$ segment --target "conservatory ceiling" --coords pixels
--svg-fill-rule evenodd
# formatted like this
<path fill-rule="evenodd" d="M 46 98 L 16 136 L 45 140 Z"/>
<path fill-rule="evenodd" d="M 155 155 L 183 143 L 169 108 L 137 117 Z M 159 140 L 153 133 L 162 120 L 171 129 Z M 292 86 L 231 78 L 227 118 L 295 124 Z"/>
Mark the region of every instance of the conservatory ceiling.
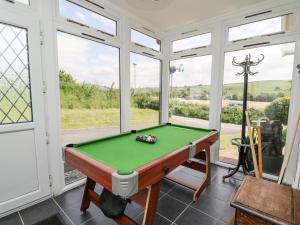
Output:
<path fill-rule="evenodd" d="M 206 19 L 227 13 L 228 12 L 257 3 L 262 2 L 262 0 L 111 0 L 109 1 L 129 11 L 135 15 L 149 22 L 165 31 L 169 30 L 178 26 L 182 26 L 197 20 L 197 21 Z"/>

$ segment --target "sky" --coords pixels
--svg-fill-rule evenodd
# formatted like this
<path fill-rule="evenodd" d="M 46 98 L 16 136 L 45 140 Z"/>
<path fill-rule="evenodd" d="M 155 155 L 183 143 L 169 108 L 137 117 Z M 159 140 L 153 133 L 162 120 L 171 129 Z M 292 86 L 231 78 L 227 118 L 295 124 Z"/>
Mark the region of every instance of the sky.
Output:
<path fill-rule="evenodd" d="M 211 44 L 211 33 L 205 33 L 207 34 L 203 34 L 187 38 L 179 40 L 174 41 L 173 44 L 173 52 L 181 51 L 182 50 L 189 49 L 197 47 L 207 46 Z"/>
<path fill-rule="evenodd" d="M 59 31 L 58 37 L 59 67 L 72 74 L 78 82 L 83 82 L 96 83 L 102 86 L 110 86 L 113 82 L 117 88 L 119 85 L 119 49 L 60 32 Z M 266 55 L 264 61 L 258 66 L 252 69 L 255 73 L 257 71 L 260 73 L 250 78 L 250 81 L 265 80 L 291 80 L 293 65 L 293 54 L 288 54 L 285 52 L 293 52 L 294 44 L 287 45 L 278 45 L 251 49 L 225 53 L 224 78 L 224 83 L 234 83 L 243 82 L 242 78 L 234 75 L 242 69 L 231 65 L 232 58 L 236 57 L 238 62 L 244 59 L 246 54 L 251 53 L 253 60 L 257 59 L 262 54 Z M 173 84 L 178 87 L 182 86 L 198 84 L 211 84 L 211 76 L 212 56 L 204 56 L 173 61 L 169 64 L 174 65 L 178 65 L 183 64 L 184 72 L 175 72 L 173 75 Z M 133 53 L 130 54 L 131 68 L 131 87 L 158 87 L 160 82 L 160 61 L 147 57 Z M 64 0 L 60 0 L 60 10 L 62 15 L 73 20 L 80 22 L 112 34 L 116 34 L 116 22 L 88 11 Z M 281 22 L 280 18 L 276 18 L 250 24 L 248 24 L 229 29 L 229 39 L 234 40 L 243 37 L 248 37 L 257 35 L 258 33 L 263 34 L 276 32 L 281 30 Z M 174 47 L 178 50 L 187 47 L 196 47 L 210 42 L 210 33 L 193 38 L 189 38 L 176 42 Z M 138 32 L 132 31 L 131 35 L 134 42 L 139 43 L 154 49 L 159 47 L 155 39 L 142 34 Z"/>

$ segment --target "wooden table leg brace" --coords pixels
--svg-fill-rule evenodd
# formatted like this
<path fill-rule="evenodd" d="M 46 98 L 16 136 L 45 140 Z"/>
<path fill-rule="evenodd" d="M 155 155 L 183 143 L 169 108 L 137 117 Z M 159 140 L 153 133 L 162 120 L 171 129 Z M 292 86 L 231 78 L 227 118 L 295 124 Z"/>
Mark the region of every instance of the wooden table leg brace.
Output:
<path fill-rule="evenodd" d="M 200 184 L 193 184 L 184 179 L 182 179 L 172 174 L 167 175 L 167 178 L 175 182 L 191 189 L 194 190 L 193 201 L 197 201 L 200 196 L 200 195 L 206 187 L 208 187 L 211 181 L 211 175 L 210 154 L 210 146 L 205 146 L 204 149 L 195 156 L 196 161 L 189 161 L 185 162 L 182 166 L 201 172 L 205 173 L 205 176 L 204 181 L 198 183 Z M 202 159 L 202 162 L 198 161 Z"/>
<path fill-rule="evenodd" d="M 143 220 L 143 225 L 150 225 L 154 224 L 155 217 L 156 215 L 156 211 L 159 198 L 160 190 L 160 182 L 157 182 L 149 187 L 149 189 L 147 193 L 147 200 L 145 201 L 138 201 L 137 203 L 144 207 L 145 207 L 144 219 Z M 95 204 L 98 208 L 100 204 L 99 197 L 99 196 L 94 190 L 96 183 L 96 182 L 89 178 L 87 178 L 81 206 L 81 211 L 84 212 L 89 208 L 91 202 Z M 113 220 L 118 224 L 121 225 L 136 225 L 136 224 L 132 219 L 125 215 Z M 145 206 L 143 202 L 145 202 Z M 139 197 L 140 198 L 141 194 Z"/>

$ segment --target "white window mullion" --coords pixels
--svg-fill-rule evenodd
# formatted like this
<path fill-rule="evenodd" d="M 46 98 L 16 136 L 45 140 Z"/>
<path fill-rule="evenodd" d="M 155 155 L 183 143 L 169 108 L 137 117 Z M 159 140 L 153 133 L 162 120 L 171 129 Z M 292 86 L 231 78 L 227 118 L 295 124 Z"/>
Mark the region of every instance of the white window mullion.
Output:
<path fill-rule="evenodd" d="M 210 119 L 209 123 L 209 127 L 220 131 L 221 127 L 221 118 L 220 118 L 222 107 L 222 99 L 223 81 L 224 59 L 223 44 L 224 33 L 224 29 L 222 29 L 221 23 L 217 23 L 213 32 L 212 39 L 212 71 L 211 78 L 210 109 L 209 117 Z M 219 143 L 215 143 L 212 148 L 212 162 L 218 161 L 219 149 Z"/>
<path fill-rule="evenodd" d="M 300 64 L 300 38 L 296 43 L 295 55 L 294 62 L 294 67 L 292 84 L 291 103 L 289 113 L 288 131 L 287 134 L 287 144 L 290 140 L 291 136 L 291 130 L 295 121 L 298 112 L 296 111 L 299 109 L 300 105 L 299 91 L 300 89 L 300 76 L 298 72 L 297 65 Z M 289 184 L 293 183 L 293 179 L 295 178 L 297 162 L 298 156 L 300 153 L 300 149 L 298 149 L 299 145 L 298 146 L 299 141 L 299 137 L 298 135 L 298 140 L 296 140 L 291 154 L 290 157 L 289 163 L 286 171 L 284 179 L 284 183 L 288 183 Z"/>
<path fill-rule="evenodd" d="M 160 121 L 161 123 L 165 123 L 168 122 L 169 118 L 169 77 L 170 57 L 171 47 L 171 43 L 169 39 L 164 39 L 162 42 L 162 51 L 163 57 L 162 62 L 161 81 L 161 102 Z"/>
<path fill-rule="evenodd" d="M 122 21 L 120 28 L 121 34 L 121 38 L 120 59 L 120 76 L 121 98 L 121 132 L 125 132 L 130 130 L 130 47 L 129 49 L 130 43 L 130 29 L 129 24 L 126 18 L 125 17 Z"/>

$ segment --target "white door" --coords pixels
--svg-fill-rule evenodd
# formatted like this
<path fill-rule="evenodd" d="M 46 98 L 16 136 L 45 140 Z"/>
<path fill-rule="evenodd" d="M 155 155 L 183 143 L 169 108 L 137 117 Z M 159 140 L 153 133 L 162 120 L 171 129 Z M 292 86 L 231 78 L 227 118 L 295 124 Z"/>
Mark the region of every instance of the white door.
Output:
<path fill-rule="evenodd" d="M 41 67 L 39 22 L 25 17 L 18 19 L 18 15 L 13 15 L 0 10 L 0 119 L 0 218 L 2 213 L 44 197 L 50 194 L 46 142 L 44 102 Z"/>

